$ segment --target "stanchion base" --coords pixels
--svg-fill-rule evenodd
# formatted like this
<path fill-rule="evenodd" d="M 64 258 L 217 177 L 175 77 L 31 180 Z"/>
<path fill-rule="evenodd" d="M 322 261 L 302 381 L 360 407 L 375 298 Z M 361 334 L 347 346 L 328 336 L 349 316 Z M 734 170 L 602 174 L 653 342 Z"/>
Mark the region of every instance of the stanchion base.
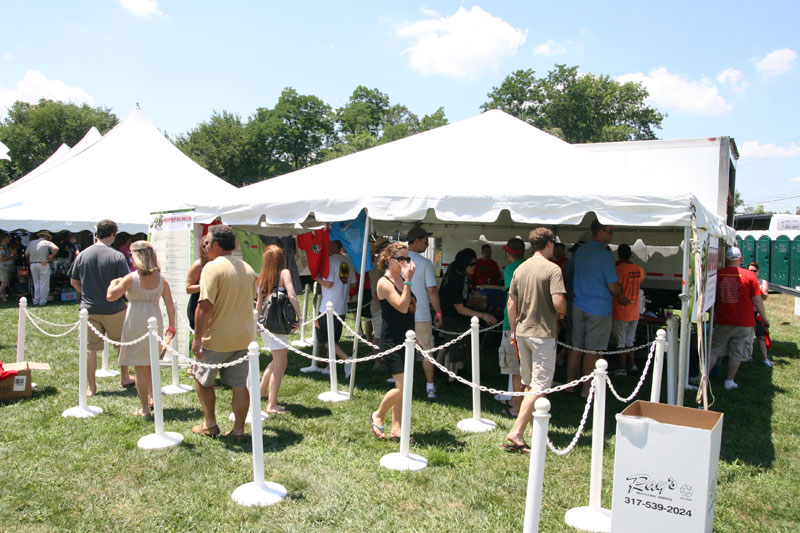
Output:
<path fill-rule="evenodd" d="M 137 446 L 141 449 L 161 449 L 174 446 L 182 442 L 185 438 L 180 433 L 172 432 L 166 432 L 161 435 L 155 433 L 144 436 L 137 441 Z"/>
<path fill-rule="evenodd" d="M 184 393 L 189 392 L 193 390 L 191 386 L 182 384 L 178 384 L 176 385 L 169 385 L 161 388 L 161 393 L 170 395 Z"/>
<path fill-rule="evenodd" d="M 245 424 L 252 424 L 252 419 L 251 412 L 249 409 L 245 420 Z M 269 415 L 264 411 L 260 411 L 261 417 L 262 422 L 267 419 Z M 230 413 L 228 418 L 230 422 L 235 422 L 235 417 L 234 413 Z"/>
<path fill-rule="evenodd" d="M 309 367 L 304 367 L 300 369 L 300 372 L 305 373 L 319 372 L 322 373 L 324 369 L 319 367 L 313 366 L 307 366 Z"/>
<path fill-rule="evenodd" d="M 385 468 L 400 471 L 418 471 L 427 467 L 427 460 L 419 455 L 413 454 L 409 454 L 405 456 L 398 452 L 382 456 L 380 460 L 380 465 Z"/>
<path fill-rule="evenodd" d="M 310 342 L 301 340 L 297 339 L 299 340 L 292 341 L 291 344 L 293 346 L 299 348 L 311 347 L 312 345 Z"/>
<path fill-rule="evenodd" d="M 611 531 L 611 520 L 612 514 L 610 510 L 602 508 L 594 510 L 587 506 L 570 509 L 566 514 L 564 518 L 567 525 L 583 531 L 607 533 Z"/>
<path fill-rule="evenodd" d="M 349 393 L 344 392 L 340 391 L 327 391 L 318 395 L 318 399 L 324 402 L 336 402 L 345 401 L 350 399 Z"/>
<path fill-rule="evenodd" d="M 506 402 L 510 401 L 513 397 L 509 395 L 497 394 L 495 395 L 494 395 L 493 399 L 499 402 Z"/>
<path fill-rule="evenodd" d="M 99 377 L 101 378 L 118 376 L 120 373 L 117 371 L 105 369 L 99 369 L 95 371 L 95 377 Z"/>
<path fill-rule="evenodd" d="M 66 410 L 62 413 L 62 417 L 66 417 L 87 418 L 93 417 L 103 412 L 102 408 L 94 406 L 88 406 L 84 407 L 78 406 Z"/>
<path fill-rule="evenodd" d="M 261 484 L 250 482 L 236 488 L 232 494 L 232 499 L 237 503 L 244 506 L 267 506 L 279 503 L 286 497 L 287 493 L 286 488 L 279 484 L 271 482 L 265 482 Z"/>
<path fill-rule="evenodd" d="M 496 423 L 490 420 L 482 418 L 480 419 L 470 418 L 461 420 L 457 424 L 458 429 L 465 432 L 480 433 L 491 431 L 497 427 Z"/>

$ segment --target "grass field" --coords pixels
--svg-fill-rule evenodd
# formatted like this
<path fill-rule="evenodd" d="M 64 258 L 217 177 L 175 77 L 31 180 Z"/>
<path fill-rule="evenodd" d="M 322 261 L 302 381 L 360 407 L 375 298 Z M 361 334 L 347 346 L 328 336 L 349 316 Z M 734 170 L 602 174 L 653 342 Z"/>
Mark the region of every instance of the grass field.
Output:
<path fill-rule="evenodd" d="M 463 434 L 454 427 L 458 421 L 471 416 L 471 394 L 467 388 L 438 377 L 440 397 L 435 403 L 425 400 L 420 366 L 416 367 L 411 431 L 417 442 L 411 451 L 428 459 L 428 469 L 414 473 L 392 472 L 379 467 L 380 456 L 399 450 L 399 444 L 373 438 L 367 418 L 386 390 L 385 375 L 372 371 L 370 362 L 359 367 L 355 399 L 337 404 L 322 404 L 316 396 L 329 388 L 327 376 L 298 372 L 308 361 L 291 353 L 280 399 L 291 413 L 272 416 L 264 423 L 265 479 L 285 485 L 289 494 L 281 504 L 266 508 L 244 508 L 232 502 L 231 491 L 252 479 L 251 444 L 194 436 L 189 428 L 203 419 L 195 393 L 164 397 L 166 430 L 182 433 L 186 440 L 175 448 L 148 452 L 136 448 L 138 438 L 153 432 L 153 423 L 130 415 L 139 405 L 134 389 L 121 390 L 118 377 L 98 380 L 99 394 L 88 402 L 105 410 L 94 419 L 61 418 L 62 411 L 78 404 L 77 333 L 58 340 L 46 337 L 28 325 L 26 359 L 50 363 L 53 371 L 34 374 L 38 387 L 31 399 L 0 405 L 0 531 L 283 531 L 521 531 L 529 457 L 504 452 L 501 445 L 513 420 L 499 414 L 502 406 L 484 394 L 484 416 L 498 422 L 498 430 L 482 434 Z M 772 328 L 774 370 L 755 362 L 743 364 L 738 377 L 740 389 L 726 393 L 719 378 L 711 378 L 716 400 L 711 409 L 725 412 L 715 527 L 717 532 L 800 532 L 800 361 L 798 355 L 800 320 L 792 314 L 793 299 L 775 294 L 766 302 Z M 573 451 L 562 458 L 547 452 L 540 531 L 569 531 L 562 518 L 568 509 L 588 504 L 591 427 Z M 584 405 L 577 397 L 561 393 L 552 396 L 550 435 L 555 445 L 565 447 L 575 433 Z M 625 407 L 609 395 L 606 417 L 603 505 L 610 507 L 614 452 L 614 415 Z M 15 360 L 17 308 L 8 304 L 0 309 L 0 360 Z M 505 388 L 490 338 L 481 357 L 484 384 Z M 77 321 L 76 305 L 59 304 L 33 310 L 41 317 L 57 322 Z M 229 430 L 230 389 L 218 389 L 218 412 L 222 431 Z M 612 378 L 622 394 L 633 390 L 634 378 Z M 168 384 L 171 375 L 165 368 L 161 379 Z M 262 370 L 270 358 L 262 352 Z M 649 397 L 648 383 L 639 398 Z M 695 397 L 687 392 L 687 406 Z"/>

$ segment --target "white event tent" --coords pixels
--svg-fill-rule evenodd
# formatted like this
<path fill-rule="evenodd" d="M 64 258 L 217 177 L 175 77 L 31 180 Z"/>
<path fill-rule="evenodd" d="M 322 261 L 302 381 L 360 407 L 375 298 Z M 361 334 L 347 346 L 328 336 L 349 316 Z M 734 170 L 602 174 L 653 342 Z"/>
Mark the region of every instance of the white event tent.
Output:
<path fill-rule="evenodd" d="M 141 109 L 136 108 L 108 133 L 90 143 L 87 136 L 66 154 L 46 166 L 42 165 L 18 181 L 0 190 L 0 228 L 7 230 L 93 231 L 100 220 L 109 218 L 117 222 L 120 231 L 131 233 L 147 232 L 152 211 L 185 207 L 187 203 L 236 191 L 234 187 L 198 165 L 171 143 L 149 120 Z"/>
<path fill-rule="evenodd" d="M 195 204 L 195 221 L 208 222 L 219 216 L 226 223 L 262 233 L 296 233 L 331 222 L 353 219 L 365 208 L 374 229 L 384 234 L 407 230 L 410 221 L 421 221 L 438 236 L 503 240 L 515 235 L 526 236 L 528 230 L 539 225 L 551 226 L 563 242 L 575 242 L 578 235 L 588 229 L 592 211 L 602 223 L 614 225 L 616 242 L 633 242 L 640 238 L 648 244 L 677 246 L 689 241 L 693 225 L 733 244 L 735 232 L 711 209 L 702 204 L 692 190 L 676 190 L 668 167 L 614 167 L 605 160 L 560 140 L 496 109 L 475 117 L 248 186 L 206 204 Z M 680 383 L 683 379 L 688 351 L 688 286 L 690 250 L 684 245 Z"/>

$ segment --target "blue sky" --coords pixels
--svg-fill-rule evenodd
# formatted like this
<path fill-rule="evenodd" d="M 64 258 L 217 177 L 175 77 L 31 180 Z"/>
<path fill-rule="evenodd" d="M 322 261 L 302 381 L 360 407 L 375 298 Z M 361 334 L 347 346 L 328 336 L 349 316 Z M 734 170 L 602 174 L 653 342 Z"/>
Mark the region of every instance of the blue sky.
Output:
<path fill-rule="evenodd" d="M 651 94 L 651 104 L 667 114 L 659 138 L 733 136 L 743 156 L 739 163 L 738 186 L 746 202 L 777 210 L 791 210 L 800 205 L 800 107 L 797 101 L 800 84 L 800 2 L 773 2 L 560 2 L 507 1 L 499 2 L 330 2 L 118 0 L 70 1 L 4 0 L 0 6 L 0 118 L 14 100 L 37 101 L 41 96 L 111 108 L 121 119 L 138 102 L 157 126 L 172 135 L 182 133 L 209 118 L 213 110 L 236 112 L 245 120 L 258 107 L 273 107 L 283 87 L 318 96 L 335 108 L 344 104 L 357 85 L 377 88 L 421 116 L 443 106 L 451 122 L 478 114 L 488 92 L 515 69 L 532 68 L 542 76 L 556 64 L 577 65 L 581 71 L 644 82 Z"/>

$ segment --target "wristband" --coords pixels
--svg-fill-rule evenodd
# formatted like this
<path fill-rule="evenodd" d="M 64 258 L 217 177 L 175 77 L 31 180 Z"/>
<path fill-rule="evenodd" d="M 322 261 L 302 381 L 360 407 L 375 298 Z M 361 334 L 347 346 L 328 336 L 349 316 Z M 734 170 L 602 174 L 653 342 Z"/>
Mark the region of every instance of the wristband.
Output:
<path fill-rule="evenodd" d="M 441 312 L 437 312 L 436 311 L 435 316 L 439 317 L 443 315 L 442 314 Z"/>
<path fill-rule="evenodd" d="M 408 281 L 404 281 L 404 285 L 409 286 L 409 288 L 412 284 L 412 282 Z"/>
<path fill-rule="evenodd" d="M 176 328 L 171 326 L 170 326 L 166 328 L 166 332 L 169 333 L 175 334 L 176 332 Z"/>

